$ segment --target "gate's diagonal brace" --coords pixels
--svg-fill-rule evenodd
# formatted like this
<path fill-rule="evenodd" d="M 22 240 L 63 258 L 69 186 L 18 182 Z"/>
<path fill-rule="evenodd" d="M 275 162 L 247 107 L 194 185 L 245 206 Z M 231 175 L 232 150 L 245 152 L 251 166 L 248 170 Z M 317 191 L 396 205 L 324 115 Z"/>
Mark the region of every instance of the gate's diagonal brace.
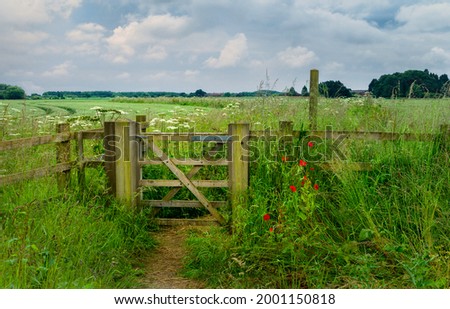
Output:
<path fill-rule="evenodd" d="M 164 201 L 170 201 L 181 189 L 181 187 L 174 187 L 176 188 L 172 188 L 162 199 Z M 192 179 L 192 177 L 203 167 L 201 166 L 194 166 L 188 173 L 186 176 L 188 179 Z M 156 215 L 161 209 L 162 208 L 157 208 L 152 211 L 153 216 L 154 215 Z"/>
<path fill-rule="evenodd" d="M 221 215 L 211 204 L 206 198 L 193 184 L 190 180 L 170 159 L 160 148 L 156 146 L 153 140 L 150 142 L 150 146 L 153 152 L 156 156 L 160 158 L 164 165 L 165 165 L 172 171 L 188 190 L 192 192 L 199 201 L 211 214 L 220 224 L 225 225 L 225 219 Z"/>

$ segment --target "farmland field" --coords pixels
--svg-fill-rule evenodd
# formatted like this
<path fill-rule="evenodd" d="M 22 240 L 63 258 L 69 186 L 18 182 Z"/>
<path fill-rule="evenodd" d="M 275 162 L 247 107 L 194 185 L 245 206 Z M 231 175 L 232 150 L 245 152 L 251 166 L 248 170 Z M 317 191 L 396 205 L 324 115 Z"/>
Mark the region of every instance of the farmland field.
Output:
<path fill-rule="evenodd" d="M 206 280 L 209 287 L 220 288 L 450 288 L 450 179 L 449 146 L 444 137 L 429 141 L 346 141 L 342 146 L 345 162 L 370 162 L 374 168 L 366 171 L 355 171 L 345 168 L 326 170 L 298 153 L 281 153 L 273 158 L 261 158 L 250 166 L 250 187 L 235 215 L 237 219 L 233 236 L 219 227 L 204 233 L 193 233 L 188 240 L 189 250 L 184 269 L 185 276 Z M 51 177 L 0 187 L 1 200 L 0 211 L 2 234 L 1 245 L 0 286 L 17 288 L 138 287 L 139 265 L 138 256 L 152 249 L 153 243 L 147 231 L 154 227 L 148 217 L 148 209 L 136 214 L 105 194 L 105 177 L 102 169 L 90 169 L 88 176 L 89 190 L 82 190 L 75 184 L 70 192 L 58 192 L 55 179 Z M 90 100 L 2 101 L 0 107 L 0 139 L 5 140 L 55 133 L 55 123 L 69 122 L 72 131 L 101 127 L 103 121 L 146 115 L 150 125 L 147 131 L 181 131 L 226 132 L 229 122 L 249 122 L 252 130 L 277 129 L 280 120 L 293 121 L 295 130 L 309 130 L 307 98 L 259 97 L 252 98 L 181 98 Z M 423 133 L 439 133 L 442 125 L 450 123 L 450 99 L 420 100 L 386 100 L 360 97 L 349 99 L 320 99 L 317 128 L 323 131 L 327 125 L 336 130 Z M 55 161 L 54 147 L 39 146 L 0 153 L 1 164 L 0 175 L 6 175 L 41 166 Z M 325 146 L 312 137 L 307 144 L 313 154 L 321 152 Z"/>

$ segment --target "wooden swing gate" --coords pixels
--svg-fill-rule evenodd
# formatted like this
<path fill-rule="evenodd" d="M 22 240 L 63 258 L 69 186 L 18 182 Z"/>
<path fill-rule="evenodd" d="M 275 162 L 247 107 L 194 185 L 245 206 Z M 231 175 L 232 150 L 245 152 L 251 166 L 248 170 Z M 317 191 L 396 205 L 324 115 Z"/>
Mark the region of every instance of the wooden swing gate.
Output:
<path fill-rule="evenodd" d="M 232 211 L 238 204 L 240 194 L 247 189 L 249 180 L 248 165 L 248 148 L 242 146 L 249 137 L 249 124 L 230 124 L 228 128 L 228 134 L 206 133 L 145 133 L 145 122 L 124 121 L 105 122 L 104 129 L 105 168 L 111 192 L 116 197 L 132 207 L 140 208 L 149 206 L 157 210 L 167 207 L 205 207 L 211 215 L 214 220 L 184 219 L 157 219 L 163 225 L 189 224 L 193 225 L 216 224 L 224 225 L 228 223 L 217 208 L 231 203 Z M 164 145 L 170 142 L 183 142 L 212 143 L 215 147 L 208 152 L 213 153 L 223 150 L 223 146 L 227 144 L 227 158 L 213 159 L 207 154 L 199 158 L 172 158 Z M 227 166 L 228 174 L 228 179 L 222 180 L 193 180 L 193 178 L 203 167 L 208 165 Z M 157 179 L 142 179 L 142 167 L 148 165 L 165 165 L 177 180 Z M 229 188 L 228 201 L 209 201 L 201 191 L 199 187 L 224 187 Z M 161 200 L 143 200 L 143 190 L 147 187 L 173 187 Z M 190 191 L 197 200 L 172 200 L 183 187 Z M 191 170 L 185 174 L 179 167 L 183 165 L 192 166 Z M 153 157 L 149 158 L 151 152 Z"/>

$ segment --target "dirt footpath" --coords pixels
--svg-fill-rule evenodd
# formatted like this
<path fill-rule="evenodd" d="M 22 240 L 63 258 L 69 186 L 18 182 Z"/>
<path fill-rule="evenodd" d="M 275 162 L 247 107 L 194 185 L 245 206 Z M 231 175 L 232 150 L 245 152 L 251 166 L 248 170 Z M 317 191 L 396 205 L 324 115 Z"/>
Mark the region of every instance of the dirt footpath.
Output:
<path fill-rule="evenodd" d="M 185 241 L 191 227 L 180 226 L 178 227 L 165 227 L 156 232 L 152 235 L 157 242 L 157 246 L 147 259 L 145 273 L 143 280 L 143 288 L 156 289 L 198 289 L 205 288 L 205 284 L 200 281 L 184 278 L 180 274 L 183 264 L 183 259 L 186 254 Z"/>

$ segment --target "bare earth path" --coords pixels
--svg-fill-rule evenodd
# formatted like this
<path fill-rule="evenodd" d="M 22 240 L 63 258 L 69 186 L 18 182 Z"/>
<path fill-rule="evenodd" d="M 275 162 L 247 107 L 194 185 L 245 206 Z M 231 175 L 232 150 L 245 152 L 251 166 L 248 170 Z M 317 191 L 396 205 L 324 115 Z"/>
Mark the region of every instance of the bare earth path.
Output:
<path fill-rule="evenodd" d="M 183 259 L 186 253 L 185 241 L 189 231 L 193 227 L 181 227 L 171 227 L 163 228 L 152 235 L 157 242 L 157 246 L 147 259 L 146 266 L 146 273 L 143 279 L 143 287 L 151 289 L 198 289 L 206 287 L 203 282 L 189 279 L 182 277 L 180 273 L 183 263 Z"/>

